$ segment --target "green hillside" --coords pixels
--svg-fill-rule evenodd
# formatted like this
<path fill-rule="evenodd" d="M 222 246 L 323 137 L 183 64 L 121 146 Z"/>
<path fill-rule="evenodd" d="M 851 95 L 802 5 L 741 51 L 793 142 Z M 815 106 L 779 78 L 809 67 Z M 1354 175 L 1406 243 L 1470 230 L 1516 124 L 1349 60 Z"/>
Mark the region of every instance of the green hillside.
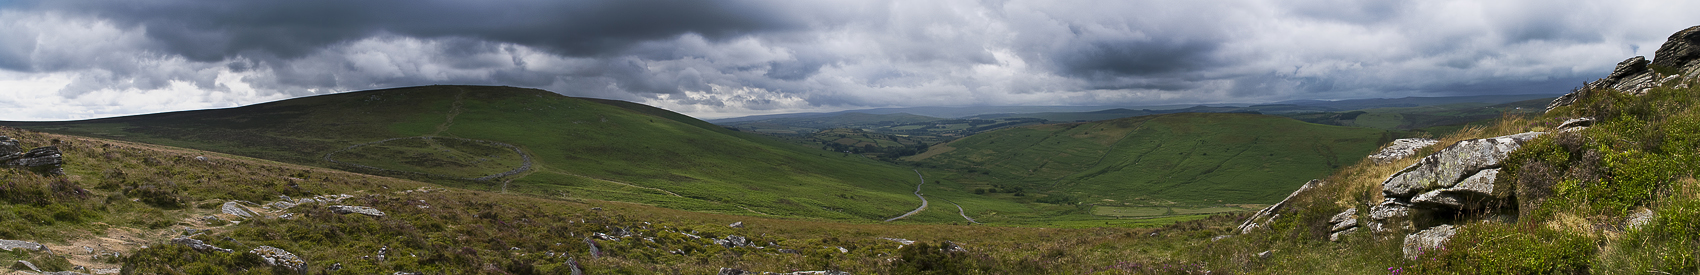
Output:
<path fill-rule="evenodd" d="M 50 132 L 110 138 L 199 149 L 367 173 L 405 177 L 476 189 L 637 202 L 679 209 L 762 215 L 875 220 L 900 215 L 920 203 L 911 193 L 917 180 L 911 170 L 853 155 L 835 154 L 730 130 L 668 111 L 630 102 L 573 98 L 542 90 L 483 86 L 425 86 L 324 95 L 227 109 L 178 112 L 72 122 L 9 122 L 0 124 Z M 528 169 L 512 175 L 501 174 L 522 167 L 527 158 L 535 162 Z"/>
<path fill-rule="evenodd" d="M 999 193 L 1054 198 L 1037 200 L 1064 203 L 1081 202 L 1103 206 L 1147 206 L 1274 203 L 1305 181 L 1325 176 L 1341 166 L 1355 163 L 1392 138 L 1395 133 L 1382 130 L 1312 124 L 1274 116 L 1226 113 L 1184 113 L 1137 117 L 1087 123 L 1049 124 L 1011 128 L 979 134 L 933 147 L 928 152 L 905 159 L 925 165 L 968 172 L 952 178 L 989 197 L 1006 196 Z"/>

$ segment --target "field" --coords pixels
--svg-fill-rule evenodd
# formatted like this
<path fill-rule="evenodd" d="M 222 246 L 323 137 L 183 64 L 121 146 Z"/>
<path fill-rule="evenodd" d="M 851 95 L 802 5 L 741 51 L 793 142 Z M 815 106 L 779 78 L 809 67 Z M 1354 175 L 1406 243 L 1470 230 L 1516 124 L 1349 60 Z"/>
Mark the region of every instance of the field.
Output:
<path fill-rule="evenodd" d="M 959 172 L 943 177 L 980 196 L 1059 204 L 1113 200 L 1127 206 L 1206 208 L 1226 204 L 1273 203 L 1308 180 L 1322 177 L 1343 166 L 1357 161 L 1399 133 L 1373 129 L 1319 125 L 1274 116 L 1220 113 L 1185 113 L 1121 119 L 1088 123 L 1045 124 L 1004 129 L 973 136 L 933 148 L 944 152 L 930 152 L 904 159 L 916 165 Z"/>

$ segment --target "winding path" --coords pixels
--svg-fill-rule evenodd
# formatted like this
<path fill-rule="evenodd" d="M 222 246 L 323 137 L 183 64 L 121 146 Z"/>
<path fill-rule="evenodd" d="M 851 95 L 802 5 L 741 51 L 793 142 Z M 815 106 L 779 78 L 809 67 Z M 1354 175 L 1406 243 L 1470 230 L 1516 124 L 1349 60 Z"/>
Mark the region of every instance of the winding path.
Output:
<path fill-rule="evenodd" d="M 918 208 L 900 216 L 885 220 L 887 222 L 905 218 L 920 212 L 926 209 L 928 205 L 928 201 L 921 194 L 921 188 L 925 181 L 923 176 L 917 170 L 913 170 L 921 180 L 919 184 L 917 184 L 916 190 L 914 193 L 917 197 L 921 199 L 922 203 Z"/>
<path fill-rule="evenodd" d="M 949 202 L 955 206 L 959 209 L 959 215 L 961 216 L 968 221 L 975 224 L 980 224 L 980 223 L 965 214 L 965 209 L 963 208 L 959 205 L 948 199 L 944 199 L 948 202 Z"/>

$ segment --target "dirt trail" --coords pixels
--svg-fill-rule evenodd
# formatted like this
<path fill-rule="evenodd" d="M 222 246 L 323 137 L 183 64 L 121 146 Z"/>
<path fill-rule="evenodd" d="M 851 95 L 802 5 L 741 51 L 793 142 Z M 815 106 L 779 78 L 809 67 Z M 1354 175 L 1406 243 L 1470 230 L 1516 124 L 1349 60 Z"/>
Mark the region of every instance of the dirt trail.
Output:
<path fill-rule="evenodd" d="M 955 202 L 948 199 L 944 199 L 948 202 L 949 202 L 955 206 L 959 209 L 959 215 L 961 216 L 968 221 L 975 224 L 982 224 L 975 220 L 965 214 L 965 209 Z"/>
<path fill-rule="evenodd" d="M 919 207 L 911 211 L 900 216 L 885 220 L 887 222 L 905 218 L 918 213 L 926 209 L 928 205 L 928 202 L 925 197 L 921 195 L 921 188 L 925 181 L 923 176 L 916 170 L 914 170 L 921 182 L 918 184 L 914 193 L 917 197 L 921 199 L 922 203 Z"/>
<path fill-rule="evenodd" d="M 453 123 L 455 117 L 462 112 L 462 108 L 464 96 L 467 92 L 463 89 L 461 89 L 460 93 L 457 94 L 449 112 L 446 117 L 445 122 L 436 126 L 436 131 L 429 136 L 436 136 L 447 130 Z"/>

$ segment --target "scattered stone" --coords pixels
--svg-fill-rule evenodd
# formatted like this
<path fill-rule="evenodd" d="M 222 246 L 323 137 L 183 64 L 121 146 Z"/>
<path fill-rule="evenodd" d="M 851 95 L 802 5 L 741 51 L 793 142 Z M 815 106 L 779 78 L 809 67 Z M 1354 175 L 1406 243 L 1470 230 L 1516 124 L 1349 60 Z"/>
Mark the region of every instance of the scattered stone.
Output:
<path fill-rule="evenodd" d="M 595 241 L 587 237 L 583 241 L 588 245 L 590 254 L 594 259 L 598 259 L 603 254 L 600 250 Z"/>
<path fill-rule="evenodd" d="M 18 260 L 17 263 L 24 266 L 29 269 L 36 272 L 43 272 L 38 268 L 32 263 L 28 261 L 24 260 Z"/>
<path fill-rule="evenodd" d="M 1650 209 L 1643 208 L 1632 213 L 1626 220 L 1625 227 L 1631 230 L 1635 230 L 1650 223 L 1655 217 L 1655 213 Z"/>
<path fill-rule="evenodd" d="M 1408 157 L 1415 154 L 1417 150 L 1431 146 L 1439 141 L 1438 140 L 1422 138 L 1407 138 L 1403 139 L 1397 139 L 1389 143 L 1389 145 L 1377 153 L 1366 157 L 1377 163 L 1383 164 Z"/>
<path fill-rule="evenodd" d="M 897 238 L 880 238 L 883 239 L 898 242 L 904 245 L 910 245 L 914 243 L 914 241 L 905 239 Z"/>
<path fill-rule="evenodd" d="M 1350 234 L 1355 232 L 1359 230 L 1359 227 L 1352 227 L 1347 229 L 1331 233 L 1328 239 L 1333 242 L 1337 242 L 1342 236 Z"/>
<path fill-rule="evenodd" d="M 385 213 L 374 208 L 362 206 L 333 205 L 328 207 L 333 212 L 339 214 L 352 214 L 356 213 L 370 216 L 379 217 L 385 216 Z"/>
<path fill-rule="evenodd" d="M 582 268 L 578 262 L 573 258 L 569 258 L 565 263 L 570 267 L 571 275 L 584 275 Z"/>
<path fill-rule="evenodd" d="M 1212 243 L 1213 242 L 1232 237 L 1232 235 L 1219 235 L 1211 238 Z"/>
<path fill-rule="evenodd" d="M 1266 251 L 1258 253 L 1257 253 L 1253 255 L 1255 257 L 1259 259 L 1267 259 L 1272 256 L 1272 251 Z"/>
<path fill-rule="evenodd" d="M 942 242 L 942 246 L 941 250 L 948 252 L 967 252 L 964 248 L 957 244 L 953 242 L 949 241 Z"/>
<path fill-rule="evenodd" d="M 1325 183 L 1317 178 L 1307 182 L 1288 196 L 1278 203 L 1258 211 L 1235 230 L 1241 234 L 1249 233 L 1252 230 L 1265 226 L 1279 217 L 1279 211 L 1283 210 L 1291 200 L 1299 195 Z"/>
<path fill-rule="evenodd" d="M 267 246 L 261 246 L 249 251 L 249 253 L 255 254 L 261 257 L 268 265 L 284 267 L 291 270 L 300 271 L 306 269 L 306 262 L 302 259 L 294 254 L 278 248 Z"/>
<path fill-rule="evenodd" d="M 800 254 L 800 252 L 796 250 L 790 249 L 778 249 L 777 251 L 781 253 L 794 254 Z"/>
<path fill-rule="evenodd" d="M 841 254 L 846 253 L 849 251 L 845 248 L 840 246 L 841 247 L 837 247 L 837 250 L 841 252 Z"/>
<path fill-rule="evenodd" d="M 729 225 L 729 227 L 736 228 L 742 228 L 744 227 L 743 222 L 739 221 L 740 222 L 736 222 Z"/>
<path fill-rule="evenodd" d="M 1435 226 L 1413 234 L 1407 235 L 1402 249 L 1405 257 L 1416 257 L 1425 250 L 1429 250 L 1442 247 L 1456 232 L 1455 226 L 1447 224 Z"/>
<path fill-rule="evenodd" d="M 221 248 L 211 245 L 197 239 L 181 237 L 171 239 L 173 243 L 182 244 L 199 251 L 216 251 L 229 253 L 234 250 Z"/>
<path fill-rule="evenodd" d="M 48 248 L 38 243 L 26 241 L 14 240 L 0 240 L 0 250 L 11 250 L 21 248 L 29 250 L 33 250 L 42 251 Z"/>
<path fill-rule="evenodd" d="M 753 245 L 744 237 L 733 235 L 729 235 L 724 239 L 717 239 L 713 241 L 717 244 L 728 248 L 741 247 L 747 247 Z"/>
<path fill-rule="evenodd" d="M 226 202 L 221 206 L 222 213 L 233 215 L 244 218 L 252 218 L 259 215 L 258 214 L 241 206 L 238 202 L 234 201 Z"/>

